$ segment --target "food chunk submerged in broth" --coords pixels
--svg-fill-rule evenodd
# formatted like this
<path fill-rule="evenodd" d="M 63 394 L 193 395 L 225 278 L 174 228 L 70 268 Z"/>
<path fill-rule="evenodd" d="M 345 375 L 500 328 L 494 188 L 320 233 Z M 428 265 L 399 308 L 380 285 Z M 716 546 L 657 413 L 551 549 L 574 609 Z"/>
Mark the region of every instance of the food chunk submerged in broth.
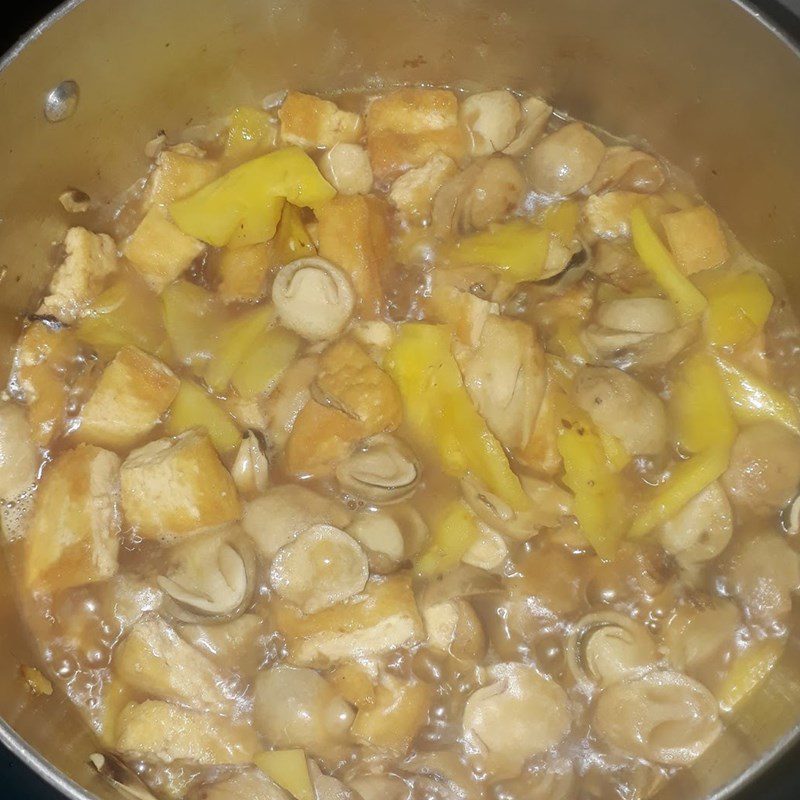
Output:
<path fill-rule="evenodd" d="M 556 113 L 548 102 L 500 88 L 476 93 L 409 87 L 390 92 L 322 97 L 291 90 L 276 108 L 236 107 L 217 136 L 148 145 L 152 171 L 109 215 L 93 205 L 64 239 L 64 255 L 40 304 L 21 332 L 0 414 L 0 488 L 3 526 L 26 617 L 49 670 L 100 736 L 118 783 L 121 757 L 156 797 L 323 800 L 455 797 L 506 800 L 646 799 L 676 770 L 699 759 L 783 652 L 800 575 L 796 536 L 800 469 L 800 409 L 785 376 L 799 367 L 784 340 L 798 336 L 774 273 L 750 257 L 681 173 L 658 157 Z"/>

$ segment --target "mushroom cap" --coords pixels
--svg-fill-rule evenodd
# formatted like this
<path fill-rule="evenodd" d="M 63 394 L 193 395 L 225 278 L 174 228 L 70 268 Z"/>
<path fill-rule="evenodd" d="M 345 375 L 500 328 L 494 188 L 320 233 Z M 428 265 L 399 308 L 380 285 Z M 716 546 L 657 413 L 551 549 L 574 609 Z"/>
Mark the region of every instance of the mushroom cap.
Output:
<path fill-rule="evenodd" d="M 232 477 L 239 493 L 245 497 L 258 495 L 265 491 L 268 485 L 269 477 L 269 463 L 266 455 L 264 439 L 257 431 L 249 430 L 244 434 L 231 470 Z"/>
<path fill-rule="evenodd" d="M 503 89 L 479 93 L 469 96 L 459 106 L 459 120 L 468 132 L 472 156 L 485 156 L 505 149 L 515 137 L 522 114 L 519 102 L 509 91 Z"/>
<path fill-rule="evenodd" d="M 593 730 L 604 742 L 621 750 L 627 754 L 668 766 L 685 766 L 696 760 L 716 738 L 721 731 L 718 703 L 712 694 L 700 683 L 679 672 L 669 671 L 656 671 L 631 680 L 614 684 L 603 691 L 595 706 L 592 723 Z"/>
<path fill-rule="evenodd" d="M 312 341 L 320 341 L 334 338 L 343 330 L 352 315 L 356 298 L 349 280 L 343 271 L 328 261 L 319 257 L 305 257 L 287 264 L 278 271 L 273 284 L 272 299 L 282 323 L 287 328 Z"/>
<path fill-rule="evenodd" d="M 528 173 L 535 190 L 545 195 L 570 195 L 580 190 L 590 182 L 596 173 L 602 161 L 606 149 L 604 144 L 582 124 L 575 122 L 567 125 L 542 139 L 533 149 L 527 161 Z"/>
<path fill-rule="evenodd" d="M 240 616 L 250 606 L 256 587 L 256 558 L 252 544 L 236 525 L 224 529 L 198 534 L 174 547 L 169 553 L 167 570 L 157 578 L 158 585 L 165 594 L 163 609 L 172 618 L 186 623 L 211 622 L 223 622 Z"/>
<path fill-rule="evenodd" d="M 274 558 L 270 571 L 270 581 L 273 588 L 278 594 L 298 606 L 305 613 L 314 613 L 343 601 L 362 591 L 366 584 L 369 574 L 367 557 L 357 541 L 345 532 L 331 525 L 317 524 L 301 533 L 291 542 L 280 549 Z"/>
<path fill-rule="evenodd" d="M 646 628 L 626 615 L 611 611 L 588 614 L 579 620 L 569 638 L 567 645 L 567 663 L 576 680 L 581 683 L 607 686 L 653 664 L 658 656 L 655 642 Z"/>
<path fill-rule="evenodd" d="M 534 668 L 516 663 L 496 664 L 488 670 L 494 682 L 475 691 L 466 702 L 463 717 L 464 738 L 470 755 L 482 761 L 493 778 L 510 777 L 520 772 L 525 761 L 554 747 L 566 736 L 571 726 L 568 697 L 557 683 L 539 674 Z"/>
<path fill-rule="evenodd" d="M 410 449 L 398 439 L 388 434 L 379 434 L 364 441 L 362 447 L 337 465 L 335 474 L 340 487 L 345 491 L 365 500 L 382 505 L 398 502 L 408 497 L 417 487 L 421 474 L 421 469 L 418 461 Z"/>
<path fill-rule="evenodd" d="M 550 105 L 539 98 L 531 96 L 521 102 L 522 122 L 516 137 L 503 151 L 506 155 L 519 156 L 533 144 L 543 133 L 550 119 L 553 109 Z"/>
<path fill-rule="evenodd" d="M 644 333 L 649 334 L 666 333 L 675 329 L 678 323 L 674 310 L 674 304 L 665 299 L 650 297 L 633 297 L 606 301 L 598 307 L 596 317 L 598 324 L 606 328 L 624 332 Z"/>

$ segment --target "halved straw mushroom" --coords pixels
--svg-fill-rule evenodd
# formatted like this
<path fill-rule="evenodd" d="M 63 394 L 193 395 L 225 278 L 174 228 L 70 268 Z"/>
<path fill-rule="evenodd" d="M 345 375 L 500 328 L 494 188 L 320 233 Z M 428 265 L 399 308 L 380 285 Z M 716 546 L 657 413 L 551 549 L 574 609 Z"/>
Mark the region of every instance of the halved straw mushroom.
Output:
<path fill-rule="evenodd" d="M 244 433 L 231 472 L 234 482 L 240 494 L 245 497 L 257 496 L 266 490 L 269 480 L 269 467 L 263 435 L 254 430 L 249 430 Z"/>
<path fill-rule="evenodd" d="M 588 188 L 589 192 L 593 194 L 613 188 L 628 191 L 644 193 L 657 191 L 663 184 L 665 179 L 664 173 L 658 161 L 654 156 L 628 146 L 615 146 L 607 148 L 598 169 Z"/>
<path fill-rule="evenodd" d="M 508 546 L 500 533 L 484 523 L 478 522 L 479 536 L 462 556 L 462 563 L 487 570 L 493 570 L 499 567 L 505 560 L 508 555 Z"/>
<path fill-rule="evenodd" d="M 797 536 L 800 532 L 800 494 L 784 509 L 783 516 L 783 526 L 789 536 Z"/>
<path fill-rule="evenodd" d="M 369 576 L 368 562 L 365 553 L 354 538 L 336 527 L 321 524 L 313 526 L 299 535 L 296 539 L 279 550 L 274 559 L 270 571 L 270 581 L 273 588 L 278 594 L 298 606 L 305 613 L 314 613 L 343 601 L 362 591 Z"/>
<path fill-rule="evenodd" d="M 336 469 L 336 479 L 343 490 L 365 500 L 381 505 L 395 503 L 408 497 L 415 489 L 420 479 L 421 472 L 419 463 L 410 449 L 397 439 L 387 434 L 379 434 L 365 441 L 362 448 L 341 462 Z"/>
<path fill-rule="evenodd" d="M 157 578 L 158 585 L 166 595 L 163 609 L 173 618 L 182 622 L 195 623 L 221 622 L 235 618 L 244 612 L 250 604 L 255 590 L 256 574 L 256 558 L 252 544 L 236 525 L 225 529 L 197 535 L 173 548 L 168 555 L 168 565 L 164 573 Z"/>
<path fill-rule="evenodd" d="M 420 609 L 427 636 L 428 647 L 447 653 L 460 660 L 480 660 L 486 653 L 486 637 L 480 621 L 472 605 L 464 598 L 455 597 L 449 600 L 426 604 L 424 597 Z"/>
<path fill-rule="evenodd" d="M 649 631 L 641 624 L 623 614 L 611 611 L 587 614 L 578 621 L 568 640 L 567 647 L 567 664 L 576 680 L 585 685 L 607 686 L 653 664 L 658 658 L 655 643 Z"/>
<path fill-rule="evenodd" d="M 90 754 L 87 761 L 107 783 L 123 798 L 127 800 L 156 800 L 155 796 L 151 793 L 134 771 L 114 755 L 99 752 Z"/>
<path fill-rule="evenodd" d="M 462 496 L 481 521 L 490 527 L 519 541 L 524 541 L 536 535 L 542 527 L 557 527 L 571 512 L 573 496 L 553 482 L 545 481 L 531 476 L 521 475 L 520 480 L 525 491 L 532 500 L 532 507 L 530 511 L 518 513 L 499 497 L 488 490 L 474 476 L 468 476 L 461 481 Z"/>
<path fill-rule="evenodd" d="M 327 260 L 317 257 L 300 258 L 282 267 L 277 274 L 273 283 L 272 298 L 282 323 L 287 328 L 312 341 L 319 341 L 334 338 L 343 330 L 352 315 L 355 303 L 354 291 L 345 273 Z"/>
<path fill-rule="evenodd" d="M 666 551 L 673 555 L 682 567 L 687 568 L 710 560 L 721 554 L 731 540 L 733 529 L 732 510 L 726 494 L 719 483 L 715 481 L 688 502 L 673 518 L 663 525 L 659 532 L 659 540 Z"/>
<path fill-rule="evenodd" d="M 360 543 L 366 552 L 371 573 L 389 574 L 398 568 L 403 561 L 414 556 L 421 548 L 428 536 L 428 529 L 420 514 L 412 506 L 403 504 L 376 510 L 365 510 L 356 515 L 352 522 L 347 528 L 347 532 Z"/>
<path fill-rule="evenodd" d="M 595 706 L 592 725 L 594 732 L 604 741 L 628 754 L 667 766 L 684 766 L 692 763 L 712 744 L 721 731 L 718 703 L 712 694 L 700 683 L 679 672 L 669 671 L 656 671 L 631 680 L 614 684 L 603 691 Z"/>
<path fill-rule="evenodd" d="M 544 132 L 550 119 L 553 109 L 551 105 L 536 97 L 529 97 L 522 101 L 521 105 L 522 117 L 522 122 L 516 137 L 503 151 L 506 155 L 519 156 L 533 144 Z"/>
<path fill-rule="evenodd" d="M 373 175 L 367 151 L 359 144 L 341 142 L 336 144 L 321 156 L 318 165 L 323 175 L 334 187 L 339 194 L 347 195 L 366 194 L 372 189 Z"/>
<path fill-rule="evenodd" d="M 574 122 L 566 125 L 543 139 L 534 147 L 527 161 L 528 172 L 534 189 L 538 192 L 548 195 L 570 195 L 578 191 L 588 184 L 595 175 L 602 161 L 606 149 L 604 144 L 581 123 Z"/>
<path fill-rule="evenodd" d="M 617 331 L 651 334 L 666 333 L 675 329 L 678 323 L 674 310 L 674 304 L 666 299 L 648 297 L 634 297 L 607 301 L 599 305 L 596 314 L 597 321 L 600 326 Z"/>
<path fill-rule="evenodd" d="M 517 663 L 495 664 L 487 671 L 494 682 L 474 692 L 466 702 L 463 717 L 464 738 L 470 756 L 480 761 L 492 778 L 510 777 L 519 773 L 525 761 L 554 747 L 566 736 L 571 726 L 571 718 L 567 696 L 557 683 L 539 674 L 534 668 Z"/>

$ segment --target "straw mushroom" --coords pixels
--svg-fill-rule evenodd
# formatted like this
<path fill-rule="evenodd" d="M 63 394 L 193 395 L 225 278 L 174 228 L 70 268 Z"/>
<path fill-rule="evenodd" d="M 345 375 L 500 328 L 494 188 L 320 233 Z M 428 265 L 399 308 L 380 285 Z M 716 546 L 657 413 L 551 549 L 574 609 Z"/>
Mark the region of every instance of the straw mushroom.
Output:
<path fill-rule="evenodd" d="M 236 525 L 224 529 L 196 535 L 173 548 L 169 554 L 167 568 L 157 579 L 158 585 L 165 594 L 164 609 L 171 617 L 182 622 L 223 622 L 240 616 L 250 606 L 256 587 L 256 560 L 253 546 Z"/>
<path fill-rule="evenodd" d="M 655 671 L 631 680 L 614 684 L 604 690 L 595 706 L 592 725 L 595 733 L 604 741 L 628 754 L 667 766 L 684 766 L 693 762 L 710 746 L 720 733 L 719 709 L 716 699 L 703 685 L 679 672 L 669 671 Z"/>
<path fill-rule="evenodd" d="M 244 434 L 231 471 L 234 482 L 240 494 L 246 497 L 261 494 L 268 487 L 269 473 L 269 467 L 263 435 L 254 430 L 248 430 Z"/>
<path fill-rule="evenodd" d="M 325 679 L 314 670 L 280 664 L 261 671 L 255 680 L 254 703 L 254 718 L 257 729 L 271 745 L 281 748 L 302 748 L 316 757 L 334 759 L 345 753 L 344 740 L 354 718 L 353 710 Z"/>
<path fill-rule="evenodd" d="M 505 149 L 513 140 L 522 115 L 520 104 L 514 96 L 506 90 L 494 90 L 471 95 L 462 102 L 459 111 L 459 120 L 469 135 L 471 154 L 476 157 L 486 156 Z"/>
<path fill-rule="evenodd" d="M 360 449 L 338 464 L 336 471 L 336 478 L 342 490 L 368 501 L 381 505 L 398 502 L 406 498 L 415 490 L 420 478 L 420 465 L 413 453 L 402 442 L 388 434 L 379 434 L 366 440 Z"/>
<path fill-rule="evenodd" d="M 557 683 L 540 675 L 534 668 L 515 663 L 495 664 L 489 671 L 492 683 L 475 691 L 466 702 L 463 717 L 464 737 L 470 756 L 482 762 L 493 778 L 510 777 L 519 773 L 525 761 L 554 747 L 565 737 L 572 725 L 567 696 Z"/>
<path fill-rule="evenodd" d="M 656 192 L 663 184 L 665 179 L 664 173 L 657 159 L 653 156 L 628 146 L 616 146 L 607 148 L 598 169 L 588 187 L 589 192 L 593 194 L 612 189 L 644 193 Z"/>
<path fill-rule="evenodd" d="M 280 549 L 275 556 L 270 571 L 270 581 L 273 588 L 279 595 L 298 606 L 305 613 L 314 613 L 343 601 L 362 591 L 369 576 L 367 557 L 357 541 L 345 532 L 331 525 L 319 524 L 311 527 L 297 536 L 294 540 Z"/>
<path fill-rule="evenodd" d="M 370 571 L 377 574 L 388 574 L 396 570 L 404 560 L 410 558 L 420 550 L 428 535 L 428 529 L 419 512 L 410 505 L 401 504 L 379 509 L 368 509 L 358 513 L 347 528 L 347 532 L 363 547 L 367 555 Z"/>
<path fill-rule="evenodd" d="M 733 528 L 732 511 L 727 496 L 719 483 L 715 481 L 688 502 L 673 518 L 663 525 L 659 533 L 659 540 L 666 551 L 673 555 L 681 566 L 685 568 L 709 561 L 719 555 L 727 546 L 731 539 Z"/>
<path fill-rule="evenodd" d="M 353 313 L 355 297 L 351 284 L 343 271 L 324 259 L 317 257 L 309 257 L 299 259 L 286 265 L 279 270 L 273 283 L 272 298 L 283 325 L 307 339 L 314 341 L 331 339 L 341 333 Z"/>
<path fill-rule="evenodd" d="M 579 683 L 607 686 L 649 666 L 657 660 L 656 646 L 650 633 L 643 625 L 623 614 L 611 611 L 605 611 L 586 615 L 579 620 L 569 638 L 567 646 L 567 663 L 574 677 Z"/>
<path fill-rule="evenodd" d="M 588 413 L 596 425 L 619 440 L 627 452 L 633 455 L 658 453 L 665 447 L 667 436 L 667 419 L 663 404 L 656 394 L 647 389 L 632 377 L 621 370 L 602 367 L 585 367 L 576 376 L 576 399 L 579 406 Z"/>
<path fill-rule="evenodd" d="M 536 97 L 529 97 L 521 102 L 522 121 L 516 137 L 503 151 L 506 155 L 519 156 L 533 144 L 544 132 L 550 119 L 553 109 L 551 105 Z"/>
<path fill-rule="evenodd" d="M 533 149 L 527 161 L 528 173 L 535 191 L 548 195 L 570 195 L 578 191 L 588 184 L 595 175 L 603 159 L 605 151 L 605 145 L 581 123 L 570 123 L 544 138 Z"/>
<path fill-rule="evenodd" d="M 350 143 L 341 142 L 336 144 L 322 155 L 319 161 L 319 168 L 323 175 L 334 187 L 339 194 L 346 195 L 366 194 L 372 189 L 373 175 L 367 151 L 361 145 Z"/>

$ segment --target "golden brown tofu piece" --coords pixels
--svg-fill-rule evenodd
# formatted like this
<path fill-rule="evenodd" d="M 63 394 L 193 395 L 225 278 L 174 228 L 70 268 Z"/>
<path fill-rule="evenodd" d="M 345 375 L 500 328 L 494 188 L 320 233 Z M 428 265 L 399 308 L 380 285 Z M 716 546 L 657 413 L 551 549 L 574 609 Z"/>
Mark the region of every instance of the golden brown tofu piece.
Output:
<path fill-rule="evenodd" d="M 291 474 L 323 476 L 330 474 L 335 464 L 347 456 L 352 450 L 356 442 L 363 438 L 363 427 L 361 423 L 339 410 L 321 404 L 310 399 L 297 416 L 286 444 L 284 454 L 286 468 Z"/>
<path fill-rule="evenodd" d="M 320 360 L 320 370 L 316 379 L 316 388 L 331 406 L 345 412 L 350 417 L 359 421 L 363 427 L 363 437 L 396 430 L 402 420 L 402 402 L 398 389 L 388 374 L 382 370 L 362 347 L 351 339 L 347 338 L 332 344 L 323 354 Z"/>
<path fill-rule="evenodd" d="M 162 701 L 149 700 L 142 703 L 129 705 L 119 717 L 116 748 L 123 753 L 153 759 L 167 763 L 174 761 L 188 761 L 203 765 L 248 764 L 259 749 L 257 738 L 252 728 L 234 723 L 230 719 L 212 714 L 185 709 Z"/>
<path fill-rule="evenodd" d="M 379 312 L 383 299 L 382 276 L 389 257 L 389 235 L 386 204 L 375 196 L 338 196 L 317 210 L 319 225 L 319 254 L 344 270 L 350 277 L 359 299 L 359 309 L 362 316 L 375 316 Z"/>
<path fill-rule="evenodd" d="M 408 574 L 399 573 L 386 578 L 373 578 L 368 582 L 364 592 L 346 603 L 342 603 L 313 614 L 305 615 L 292 604 L 276 598 L 271 605 L 272 622 L 285 639 L 290 662 L 304 666 L 323 667 L 333 663 L 374 656 L 404 646 L 409 646 L 423 639 L 425 635 Z"/>
<path fill-rule="evenodd" d="M 37 312 L 42 315 L 50 314 L 65 322 L 73 322 L 87 310 L 92 300 L 101 292 L 108 277 L 117 270 L 118 263 L 115 242 L 109 235 L 95 234 L 81 227 L 74 227 L 67 231 L 64 242 L 65 258 L 51 279 L 49 291 Z"/>
<path fill-rule="evenodd" d="M 348 703 L 358 708 L 372 705 L 375 701 L 375 686 L 372 679 L 363 666 L 355 662 L 344 662 L 336 667 L 328 677 L 329 681 Z"/>
<path fill-rule="evenodd" d="M 168 219 L 163 209 L 153 207 L 147 213 L 139 225 L 123 246 L 123 254 L 133 265 L 151 289 L 159 293 L 170 283 L 180 276 L 205 249 L 204 243 L 184 233 Z"/>
<path fill-rule="evenodd" d="M 206 158 L 202 149 L 190 143 L 183 143 L 161 151 L 156 158 L 156 164 L 149 178 L 144 199 L 145 207 L 166 205 L 189 196 L 215 179 L 220 173 L 219 162 Z"/>
<path fill-rule="evenodd" d="M 155 615 L 146 617 L 135 624 L 114 653 L 113 664 L 114 672 L 131 687 L 147 696 L 174 702 L 200 710 L 229 713 L 233 710 L 233 702 L 222 690 L 223 678 L 211 661 L 182 639 L 163 619 Z"/>
<path fill-rule="evenodd" d="M 117 509 L 119 490 L 119 458 L 113 453 L 91 445 L 83 444 L 62 454 L 46 469 L 37 491 L 33 516 L 27 536 L 25 555 L 25 577 L 28 588 L 50 592 L 108 579 L 117 573 L 120 523 Z"/>
<path fill-rule="evenodd" d="M 222 463 L 208 435 L 203 431 L 193 429 L 175 437 L 160 439 L 133 451 L 123 463 L 121 471 L 121 503 L 125 519 L 145 539 L 169 539 L 187 535 L 202 529 L 235 521 L 241 517 L 241 506 L 235 486 L 229 472 Z"/>
<path fill-rule="evenodd" d="M 370 706 L 360 708 L 354 721 L 351 732 L 355 738 L 372 748 L 390 753 L 396 756 L 403 756 L 408 750 L 413 740 L 426 722 L 434 694 L 433 688 L 428 684 L 417 680 L 405 681 L 388 675 L 377 689 L 374 702 Z"/>
<path fill-rule="evenodd" d="M 268 275 L 272 263 L 270 242 L 225 249 L 221 253 L 217 267 L 219 281 L 216 292 L 224 303 L 257 301 L 265 297 L 268 291 Z"/>
<path fill-rule="evenodd" d="M 89 400 L 84 404 L 80 417 L 80 426 L 76 435 L 79 440 L 111 449 L 128 449 L 153 430 L 162 416 L 168 409 L 179 389 L 180 381 L 168 367 L 159 360 L 132 346 L 121 349 L 105 369 Z"/>
<path fill-rule="evenodd" d="M 277 114 L 281 122 L 280 136 L 283 143 L 307 148 L 324 147 L 328 148 L 340 143 L 353 143 L 359 140 L 363 131 L 363 120 L 359 114 L 341 110 L 335 103 L 305 93 L 290 91 Z"/>
<path fill-rule="evenodd" d="M 35 321 L 26 328 L 18 343 L 14 358 L 13 379 L 23 394 L 34 439 L 39 446 L 46 447 L 63 431 L 66 415 L 66 406 L 70 389 L 69 372 L 76 364 L 80 349 L 77 339 L 69 329 L 50 325 L 41 321 Z"/>
<path fill-rule="evenodd" d="M 390 179 L 410 168 L 421 166 L 438 151 L 458 162 L 466 153 L 466 138 L 458 122 L 458 99 L 451 91 L 435 89 L 407 88 L 395 91 L 373 101 L 368 109 L 366 123 L 368 148 L 374 174 L 379 179 Z"/>
<path fill-rule="evenodd" d="M 393 182 L 389 195 L 390 203 L 405 216 L 413 220 L 427 220 L 430 216 L 435 195 L 445 182 L 457 173 L 458 168 L 454 160 L 438 151 L 421 166 L 410 169 Z"/>
<path fill-rule="evenodd" d="M 718 218 L 714 211 L 706 205 L 662 215 L 661 219 L 670 248 L 685 273 L 690 275 L 701 270 L 712 269 L 722 265 L 730 256 L 726 239 Z"/>

